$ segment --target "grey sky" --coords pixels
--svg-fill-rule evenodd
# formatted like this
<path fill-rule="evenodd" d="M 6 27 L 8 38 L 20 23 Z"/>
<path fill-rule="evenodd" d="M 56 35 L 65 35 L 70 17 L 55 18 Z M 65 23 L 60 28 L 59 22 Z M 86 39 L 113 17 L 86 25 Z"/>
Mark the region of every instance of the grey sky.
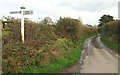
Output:
<path fill-rule="evenodd" d="M 60 16 L 65 17 L 69 17 L 78 19 L 80 17 L 83 23 L 85 24 L 89 24 L 89 23 L 93 25 L 97 25 L 99 21 L 98 21 L 101 16 L 105 14 L 110 14 L 108 15 L 114 16 L 115 19 L 119 18 L 118 17 L 118 1 L 120 0 L 0 0 L 0 9 L 1 9 L 0 13 L 0 17 L 5 16 L 12 16 L 21 18 L 20 17 L 22 16 L 18 15 L 10 15 L 9 12 L 12 11 L 16 11 L 20 10 L 20 6 L 24 5 L 26 8 L 26 10 L 33 10 L 34 14 L 29 16 L 24 16 L 34 21 L 38 21 L 38 18 L 42 18 L 41 19 L 48 16 L 52 18 L 54 20 L 52 21 L 58 20 Z"/>

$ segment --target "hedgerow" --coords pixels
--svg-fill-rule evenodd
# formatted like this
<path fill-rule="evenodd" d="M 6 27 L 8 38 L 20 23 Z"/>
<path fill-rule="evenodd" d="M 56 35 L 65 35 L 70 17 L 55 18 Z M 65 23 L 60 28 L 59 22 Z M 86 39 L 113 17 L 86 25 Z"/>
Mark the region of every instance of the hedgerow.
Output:
<path fill-rule="evenodd" d="M 36 67 L 42 70 L 43 69 L 51 65 L 52 64 L 57 64 L 55 63 L 59 60 L 61 60 L 69 57 L 66 56 L 68 56 L 72 53 L 74 53 L 74 49 L 75 50 L 77 50 L 79 46 L 75 43 L 75 42 L 79 43 L 81 39 L 79 39 L 83 36 L 93 34 L 97 32 L 97 29 L 93 27 L 87 27 L 82 25 L 81 21 L 80 21 L 76 19 L 67 18 L 63 18 L 59 20 L 56 25 L 51 25 L 46 23 L 46 25 L 32 22 L 29 22 L 25 21 L 25 43 L 23 44 L 21 40 L 20 22 L 18 21 L 13 21 L 12 23 L 7 25 L 8 26 L 10 31 L 5 35 L 3 37 L 3 51 L 2 49 L 3 54 L 3 58 L 2 62 L 3 62 L 2 66 L 3 70 L 3 73 L 22 73 L 26 72 L 26 70 L 30 72 L 30 71 L 32 72 L 35 70 L 27 70 L 29 69 L 36 68 Z M 48 70 L 43 71 L 46 72 L 48 72 Z M 73 63 L 73 61 L 71 61 L 72 63 L 69 64 L 71 64 Z M 76 58 L 77 57 L 73 58 L 76 59 Z M 74 63 L 76 61 L 75 59 Z M 80 52 L 79 50 L 78 52 Z M 78 54 L 77 56 L 79 56 Z M 71 59 L 72 60 L 72 57 Z"/>
<path fill-rule="evenodd" d="M 120 25 L 119 27 L 120 24 L 118 24 L 120 21 L 120 20 L 115 20 L 117 21 L 112 21 L 108 23 L 101 28 L 101 31 L 102 35 L 107 37 L 109 39 L 107 40 L 113 41 L 118 44 L 120 44 L 120 41 L 118 41 L 120 38 L 118 37 L 120 37 L 119 33 L 118 29 L 119 31 Z"/>

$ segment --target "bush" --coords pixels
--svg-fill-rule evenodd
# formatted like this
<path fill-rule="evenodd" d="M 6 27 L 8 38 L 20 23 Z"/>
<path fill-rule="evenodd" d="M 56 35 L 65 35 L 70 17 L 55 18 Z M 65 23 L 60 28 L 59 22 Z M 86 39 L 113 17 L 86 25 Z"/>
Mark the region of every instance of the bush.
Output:
<path fill-rule="evenodd" d="M 42 25 L 35 23 L 29 23 L 25 22 L 25 41 L 24 45 L 27 45 L 32 46 L 37 49 L 40 49 L 37 47 L 39 47 L 48 43 L 51 44 L 50 42 L 51 40 L 55 40 L 56 39 L 52 36 L 55 36 L 54 29 L 55 31 L 55 27 L 47 25 Z M 12 43 L 17 44 L 21 44 L 22 43 L 21 40 L 21 26 L 19 22 L 14 22 L 14 24 L 10 24 L 9 27 L 10 31 L 8 35 L 4 36 L 3 35 L 4 43 L 5 44 Z"/>
<path fill-rule="evenodd" d="M 109 39 L 109 40 L 114 41 L 114 42 L 119 44 L 120 42 L 120 41 L 118 41 L 120 38 L 119 39 L 120 36 L 118 30 L 120 27 L 119 25 L 120 25 L 120 24 L 117 24 L 120 22 L 120 20 L 115 20 L 117 21 L 112 21 L 108 23 L 101 28 L 102 32 L 101 33 Z"/>
<path fill-rule="evenodd" d="M 76 41 L 80 40 L 80 36 L 88 35 L 97 33 L 97 28 L 91 27 L 83 26 L 81 21 L 76 19 L 66 18 L 62 18 L 59 20 L 58 21 L 56 25 L 56 30 L 58 35 L 61 36 L 61 34 L 64 38 L 65 37 L 69 38 L 73 40 L 78 40 Z"/>
<path fill-rule="evenodd" d="M 56 30 L 59 36 L 61 34 L 65 36 L 63 37 L 67 37 L 68 39 L 68 37 L 72 39 L 73 40 L 79 40 L 80 36 L 80 24 L 81 22 L 76 19 L 67 18 L 63 18 L 59 20 L 56 25 Z"/>
<path fill-rule="evenodd" d="M 57 35 L 53 32 L 55 32 L 55 27 L 53 26 L 47 25 L 43 25 L 35 23 L 29 22 L 31 23 L 25 22 L 25 41 L 24 45 L 21 41 L 21 33 L 20 29 L 21 30 L 20 26 L 21 26 L 19 22 L 15 21 L 13 23 L 9 24 L 8 23 L 9 30 L 10 30 L 8 34 L 3 36 L 3 53 L 2 51 L 3 55 L 3 66 L 2 66 L 3 68 L 3 72 L 6 73 L 11 72 L 9 73 L 13 72 L 17 73 L 24 72 L 24 69 L 27 68 L 35 67 L 39 66 L 41 68 L 48 66 L 51 62 L 49 61 L 53 61 L 48 59 L 53 56 L 49 55 L 51 54 L 50 51 L 52 47 L 51 48 L 47 46 L 51 46 L 54 45 L 55 37 L 53 36 Z"/>

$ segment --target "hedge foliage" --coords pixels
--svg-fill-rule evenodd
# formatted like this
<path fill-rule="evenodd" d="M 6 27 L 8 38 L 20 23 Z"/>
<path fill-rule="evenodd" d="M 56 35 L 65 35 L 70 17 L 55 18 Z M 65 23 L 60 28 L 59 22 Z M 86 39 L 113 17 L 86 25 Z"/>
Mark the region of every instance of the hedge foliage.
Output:
<path fill-rule="evenodd" d="M 120 44 L 120 40 L 119 42 L 120 38 L 120 35 L 119 30 L 120 26 L 119 22 L 120 24 L 120 20 L 114 20 L 116 21 L 112 21 L 108 23 L 98 30 L 102 33 L 101 34 L 108 38 L 108 40 L 113 41 L 115 42 L 113 43 Z"/>
<path fill-rule="evenodd" d="M 81 36 L 92 34 L 97 32 L 97 29 L 93 27 L 87 27 L 82 25 L 81 21 L 77 20 L 78 19 L 67 18 L 63 18 L 59 20 L 56 25 L 52 25 L 45 23 L 47 25 L 35 23 L 33 22 L 29 22 L 25 21 L 25 41 L 24 45 L 21 41 L 20 25 L 20 21 L 13 21 L 13 23 L 6 25 L 10 31 L 5 35 L 3 37 L 3 61 L 2 59 L 3 64 L 2 66 L 4 74 L 9 72 L 12 73 L 18 73 L 25 72 L 23 71 L 27 68 L 33 68 L 37 67 L 41 68 L 41 69 L 50 65 L 51 64 L 55 64 L 56 61 L 60 59 L 65 58 L 64 56 L 67 55 L 67 56 L 71 54 L 73 50 L 70 50 L 69 47 L 74 48 L 75 48 L 75 44 L 73 44 L 74 39 L 75 40 L 79 41 Z"/>
<path fill-rule="evenodd" d="M 80 40 L 80 36 L 87 35 L 95 33 L 97 33 L 96 30 L 97 32 L 97 28 L 91 27 L 83 26 L 81 21 L 77 19 L 67 18 L 62 18 L 59 20 L 58 21 L 56 25 L 56 28 L 57 34 L 63 34 L 64 36 L 73 40 L 78 40 L 76 41 Z"/>

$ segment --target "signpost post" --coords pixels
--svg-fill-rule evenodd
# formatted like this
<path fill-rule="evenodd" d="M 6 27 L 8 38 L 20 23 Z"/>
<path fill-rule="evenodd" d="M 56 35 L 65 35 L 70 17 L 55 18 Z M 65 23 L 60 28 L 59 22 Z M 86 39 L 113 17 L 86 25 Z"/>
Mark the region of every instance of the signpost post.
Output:
<path fill-rule="evenodd" d="M 31 10 L 23 10 L 26 8 L 23 6 L 19 8 L 22 10 L 20 11 L 14 11 L 9 13 L 12 14 L 21 14 L 21 35 L 22 43 L 24 43 L 24 15 L 32 15 L 33 13 L 33 11 Z"/>
<path fill-rule="evenodd" d="M 24 6 L 20 7 L 21 9 L 21 35 L 22 43 L 24 43 L 24 17 L 23 12 L 25 8 Z"/>

